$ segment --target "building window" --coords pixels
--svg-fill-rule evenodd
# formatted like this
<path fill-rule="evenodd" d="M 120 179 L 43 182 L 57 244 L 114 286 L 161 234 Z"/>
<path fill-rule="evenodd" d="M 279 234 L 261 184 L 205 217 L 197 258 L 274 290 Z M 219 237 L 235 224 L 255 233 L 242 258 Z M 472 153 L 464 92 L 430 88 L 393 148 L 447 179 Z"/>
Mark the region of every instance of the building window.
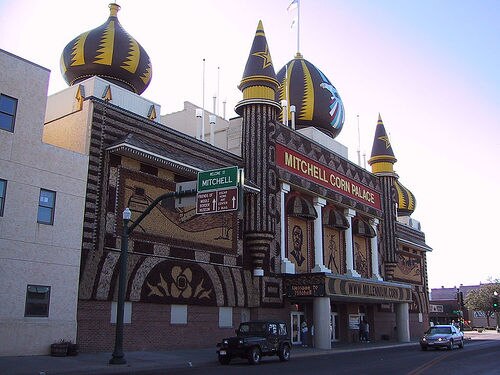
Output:
<path fill-rule="evenodd" d="M 124 302 L 124 308 L 123 323 L 126 324 L 131 324 L 132 308 L 132 303 L 130 302 Z M 118 303 L 113 301 L 111 305 L 111 318 L 110 322 L 113 324 L 116 324 L 117 318 L 117 311 L 118 311 L 117 307 Z"/>
<path fill-rule="evenodd" d="M 17 99 L 1 94 L 0 97 L 0 129 L 6 130 L 11 132 L 15 131 L 14 130 L 15 117 L 17 109 Z"/>
<path fill-rule="evenodd" d="M 0 179 L 0 217 L 3 216 L 5 201 L 5 199 L 7 182 L 8 181 Z"/>
<path fill-rule="evenodd" d="M 232 320 L 233 308 L 231 307 L 219 307 L 219 327 L 224 328 L 232 327 L 233 325 L 233 318 Z"/>
<path fill-rule="evenodd" d="M 173 324 L 187 324 L 187 305 L 171 305 L 171 318 L 170 323 Z"/>
<path fill-rule="evenodd" d="M 50 291 L 50 286 L 28 285 L 27 288 L 26 298 L 25 313 L 25 317 L 49 317 Z"/>
<path fill-rule="evenodd" d="M 41 188 L 40 192 L 38 214 L 37 219 L 38 223 L 44 224 L 53 225 L 54 220 L 55 200 L 56 196 L 56 192 L 48 190 L 42 189 Z"/>

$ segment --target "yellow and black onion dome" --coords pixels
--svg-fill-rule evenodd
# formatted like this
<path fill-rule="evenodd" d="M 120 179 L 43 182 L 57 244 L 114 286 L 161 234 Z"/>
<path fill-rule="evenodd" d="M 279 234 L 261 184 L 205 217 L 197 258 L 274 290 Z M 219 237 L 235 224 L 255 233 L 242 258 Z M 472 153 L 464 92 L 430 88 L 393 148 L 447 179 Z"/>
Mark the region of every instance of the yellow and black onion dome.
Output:
<path fill-rule="evenodd" d="M 398 206 L 397 211 L 399 216 L 409 216 L 415 211 L 416 205 L 416 201 L 415 197 L 411 191 L 405 187 L 397 180 L 395 180 L 394 185 L 397 192 Z"/>
<path fill-rule="evenodd" d="M 142 94 L 150 83 L 152 75 L 152 68 L 149 56 L 140 44 L 124 30 L 117 18 L 117 14 L 120 9 L 119 5 L 115 3 L 109 4 L 110 14 L 106 22 L 97 28 L 83 33 L 71 41 L 64 49 L 61 56 L 60 66 L 63 77 L 70 86 L 93 76 L 98 76 L 135 93 Z"/>
<path fill-rule="evenodd" d="M 345 113 L 343 103 L 338 92 L 325 75 L 318 68 L 308 61 L 304 59 L 300 53 L 297 53 L 294 59 L 290 61 L 278 72 L 277 76 L 280 86 L 277 95 L 277 100 L 288 100 L 288 109 L 293 104 L 296 108 L 296 114 L 295 125 L 297 129 L 308 127 L 315 127 L 334 138 L 341 132 L 344 123 Z M 290 113 L 288 118 L 291 119 Z"/>

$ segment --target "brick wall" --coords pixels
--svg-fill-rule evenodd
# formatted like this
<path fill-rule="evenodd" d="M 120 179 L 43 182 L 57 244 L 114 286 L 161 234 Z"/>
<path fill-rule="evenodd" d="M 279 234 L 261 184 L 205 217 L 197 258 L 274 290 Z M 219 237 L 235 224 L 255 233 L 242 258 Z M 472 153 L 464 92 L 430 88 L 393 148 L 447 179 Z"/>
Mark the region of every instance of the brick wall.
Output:
<path fill-rule="evenodd" d="M 143 303 L 132 303 L 132 323 L 124 325 L 123 347 L 125 351 L 148 350 L 164 350 L 186 348 L 215 348 L 218 341 L 225 337 L 234 335 L 234 331 L 239 325 L 241 318 L 241 308 L 233 308 L 233 327 L 225 328 L 219 328 L 219 307 L 213 307 L 188 305 L 188 324 L 170 324 L 170 305 Z M 115 336 L 115 324 L 110 323 L 111 301 L 86 301 L 80 300 L 78 310 L 78 334 L 77 341 L 82 352 L 113 352 Z M 259 312 L 255 311 L 251 312 L 251 319 L 282 319 L 289 323 L 289 312 L 281 309 L 259 309 Z"/>

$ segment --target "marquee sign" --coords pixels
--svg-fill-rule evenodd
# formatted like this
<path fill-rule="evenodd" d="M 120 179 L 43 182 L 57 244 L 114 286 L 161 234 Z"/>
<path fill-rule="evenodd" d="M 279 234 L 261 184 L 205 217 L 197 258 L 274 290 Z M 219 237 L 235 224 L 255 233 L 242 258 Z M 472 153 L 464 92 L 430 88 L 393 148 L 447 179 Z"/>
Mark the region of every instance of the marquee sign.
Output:
<path fill-rule="evenodd" d="M 352 279 L 329 278 L 327 285 L 327 295 L 341 297 L 346 297 L 368 299 L 383 302 L 412 302 L 411 292 L 411 288 L 407 288 L 396 285 L 388 285 L 388 283 L 382 283 L 378 282 L 371 283 L 360 281 L 350 280 Z"/>
<path fill-rule="evenodd" d="M 366 186 L 303 155 L 280 144 L 276 144 L 276 162 L 277 166 L 322 186 L 340 193 L 378 210 L 381 210 L 381 198 L 379 193 L 372 189 Z"/>
<path fill-rule="evenodd" d="M 396 284 L 380 281 L 367 281 L 363 279 L 350 278 L 341 276 L 313 274 L 296 274 L 292 275 L 286 274 L 284 281 L 284 289 L 285 293 L 288 298 L 303 297 L 328 297 L 340 300 L 361 300 L 382 303 L 391 303 L 412 302 L 412 289 L 410 285 Z"/>

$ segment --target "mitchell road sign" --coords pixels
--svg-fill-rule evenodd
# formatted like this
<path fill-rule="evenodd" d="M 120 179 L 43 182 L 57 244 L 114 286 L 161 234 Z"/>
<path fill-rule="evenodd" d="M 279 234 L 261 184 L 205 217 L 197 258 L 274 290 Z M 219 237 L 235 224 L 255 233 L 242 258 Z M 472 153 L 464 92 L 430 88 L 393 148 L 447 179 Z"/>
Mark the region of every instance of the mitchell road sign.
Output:
<path fill-rule="evenodd" d="M 237 187 L 237 183 L 238 167 L 234 166 L 220 169 L 198 172 L 198 192 L 205 191 L 222 189 L 232 187 Z"/>
<path fill-rule="evenodd" d="M 230 211 L 238 209 L 238 169 L 237 166 L 201 172 L 198 173 L 198 190 L 196 202 L 196 213 L 199 214 L 221 212 Z"/>

